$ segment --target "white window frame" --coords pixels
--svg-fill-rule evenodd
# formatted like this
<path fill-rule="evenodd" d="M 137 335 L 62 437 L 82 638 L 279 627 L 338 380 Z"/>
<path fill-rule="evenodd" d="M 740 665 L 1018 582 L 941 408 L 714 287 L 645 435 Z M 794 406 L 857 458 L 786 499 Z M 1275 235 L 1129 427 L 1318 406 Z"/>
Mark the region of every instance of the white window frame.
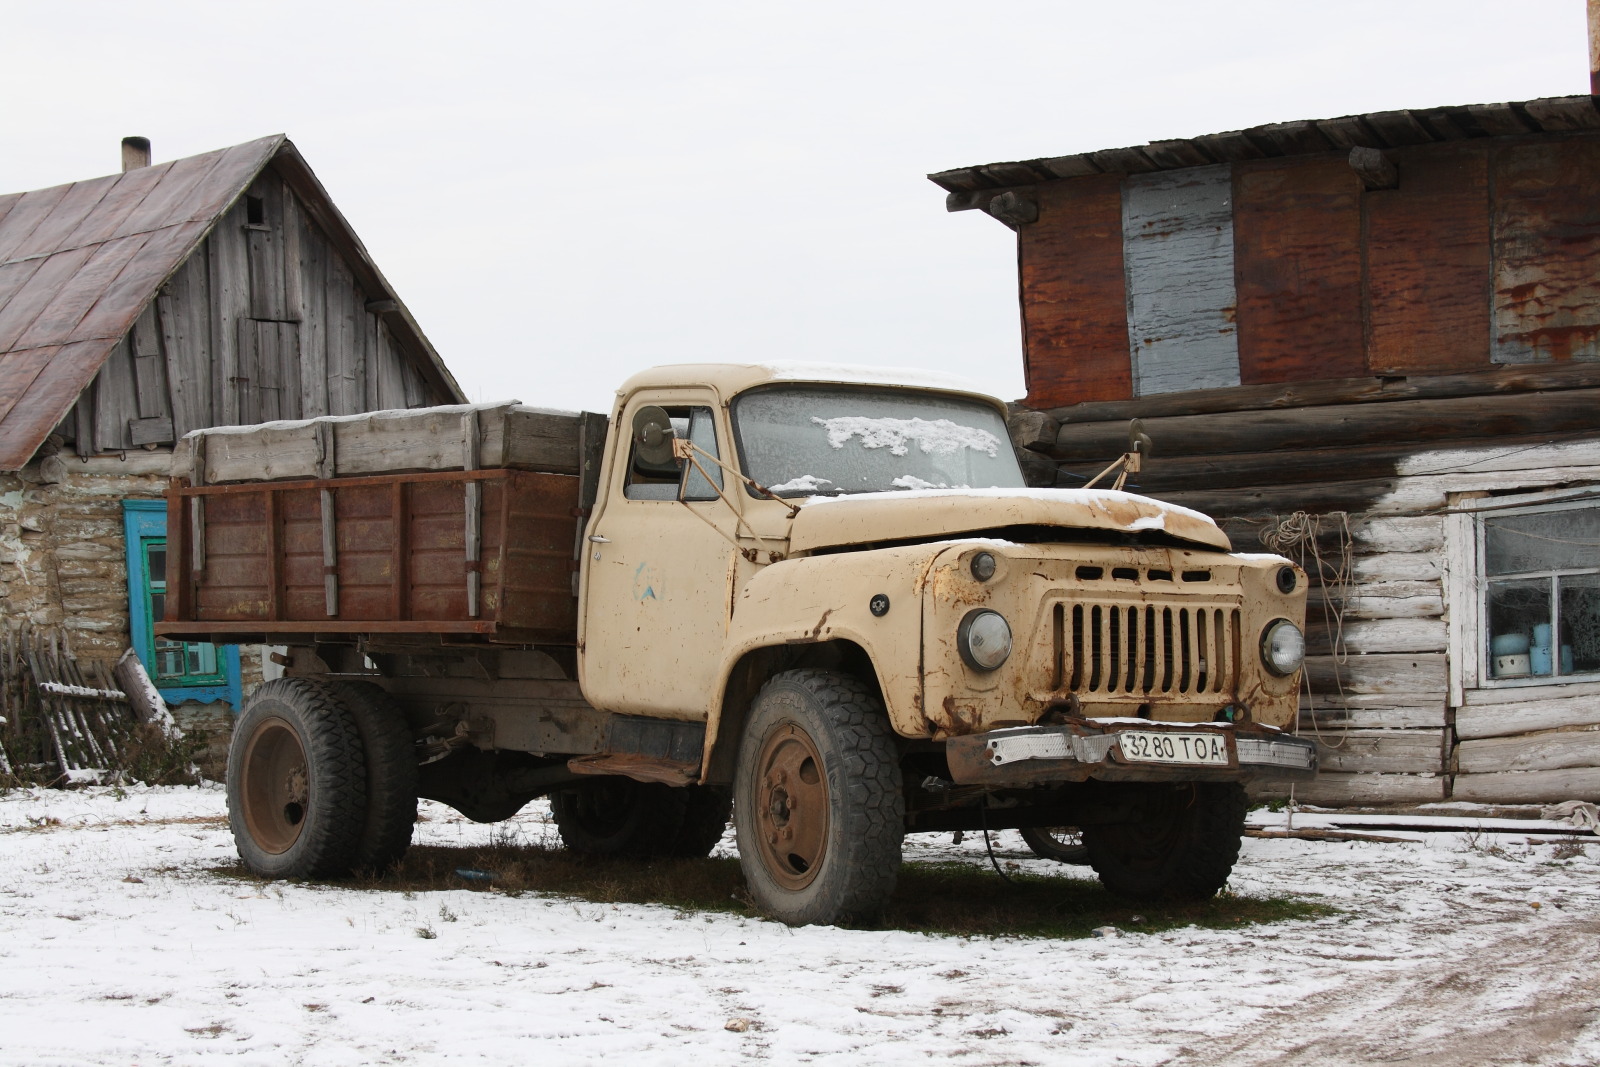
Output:
<path fill-rule="evenodd" d="M 1484 518 L 1495 515 L 1545 513 L 1582 508 L 1600 508 L 1600 485 L 1581 488 L 1498 496 L 1476 493 L 1452 494 L 1450 510 L 1446 517 L 1445 548 L 1446 587 L 1449 595 L 1449 650 L 1452 663 L 1450 704 L 1459 708 L 1464 702 L 1464 691 L 1547 687 L 1600 681 L 1600 671 L 1577 674 L 1506 678 L 1492 678 L 1487 650 L 1488 618 L 1488 577 L 1485 572 L 1486 559 Z M 1599 561 L 1592 570 L 1550 572 L 1554 575 L 1600 573 Z"/>

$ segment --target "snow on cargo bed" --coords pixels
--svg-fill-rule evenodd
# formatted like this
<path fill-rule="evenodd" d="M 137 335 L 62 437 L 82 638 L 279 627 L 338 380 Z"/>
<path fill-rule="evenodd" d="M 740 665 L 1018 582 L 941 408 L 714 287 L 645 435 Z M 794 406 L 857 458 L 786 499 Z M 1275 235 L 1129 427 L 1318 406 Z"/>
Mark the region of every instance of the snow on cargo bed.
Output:
<path fill-rule="evenodd" d="M 462 879 L 460 888 L 405 892 L 353 885 L 262 883 L 236 876 L 220 790 L 132 788 L 0 794 L 0 843 L 8 864 L 0 892 L 0 1064 L 320 1064 L 727 1063 L 739 1060 L 831 1064 L 1206 1064 L 1406 1062 L 1582 1064 L 1600 1058 L 1600 843 L 1526 845 L 1519 834 L 1434 834 L 1402 844 L 1249 837 L 1229 889 L 1249 896 L 1289 895 L 1338 909 L 1318 920 L 1147 931 L 1132 908 L 1107 936 L 1077 940 L 934 936 L 889 929 L 789 928 L 743 915 L 500 892 Z M 416 841 L 433 848 L 552 839 L 547 806 L 535 803 L 508 824 L 479 826 L 426 802 Z M 908 838 L 908 861 L 989 869 L 981 833 L 954 844 L 948 834 Z M 1011 831 L 993 839 L 1001 869 L 1076 882 L 1087 872 L 1034 860 Z M 992 873 L 992 907 L 1005 909 L 1014 890 Z M 1283 831 L 1284 815 L 1257 811 L 1254 826 Z"/>

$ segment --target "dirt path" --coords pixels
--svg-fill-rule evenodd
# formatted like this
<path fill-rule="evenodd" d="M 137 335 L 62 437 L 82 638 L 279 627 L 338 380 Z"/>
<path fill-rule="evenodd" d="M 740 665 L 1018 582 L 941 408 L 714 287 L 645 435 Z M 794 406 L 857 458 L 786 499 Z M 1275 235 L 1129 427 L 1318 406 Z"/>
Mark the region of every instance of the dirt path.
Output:
<path fill-rule="evenodd" d="M 1586 1067 L 1595 1064 L 1600 1034 L 1600 920 L 1584 919 L 1546 925 L 1536 937 L 1507 923 L 1478 927 L 1483 937 L 1468 950 L 1452 952 L 1428 963 L 1415 963 L 1380 980 L 1359 978 L 1315 1002 L 1303 1002 L 1264 1021 L 1248 1033 L 1187 1049 L 1177 1063 L 1237 1065 L 1243 1067 L 1327 1067 L 1372 1063 L 1459 1067 L 1507 1064 L 1568 1065 Z"/>

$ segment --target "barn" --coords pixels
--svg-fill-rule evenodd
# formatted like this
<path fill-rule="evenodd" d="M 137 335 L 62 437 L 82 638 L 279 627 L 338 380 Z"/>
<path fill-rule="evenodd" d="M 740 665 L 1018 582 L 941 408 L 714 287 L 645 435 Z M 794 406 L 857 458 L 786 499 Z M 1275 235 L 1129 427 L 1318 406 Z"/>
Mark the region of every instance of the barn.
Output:
<path fill-rule="evenodd" d="M 1083 154 L 963 167 L 929 175 L 946 192 L 949 211 L 981 210 L 1016 232 L 1027 392 L 1012 422 L 1036 485 L 1077 486 L 1124 450 L 1133 418 L 1155 443 L 1137 490 L 1217 516 L 1240 550 L 1272 549 L 1302 561 L 1317 579 L 1308 616 L 1311 648 L 1300 728 L 1321 742 L 1324 776 L 1298 798 L 1334 805 L 1600 800 L 1600 96 L 1580 96 L 1301 120 Z"/>
<path fill-rule="evenodd" d="M 79 659 L 110 661 L 132 646 L 168 704 L 216 710 L 232 706 L 263 670 L 261 650 L 166 641 L 152 634 L 165 594 L 165 494 L 174 444 L 188 431 L 211 426 L 460 402 L 463 392 L 294 145 L 281 134 L 192 157 L 152 165 L 147 139 L 125 139 L 121 173 L 0 197 L 0 624 L 13 634 L 22 626 L 63 639 Z"/>

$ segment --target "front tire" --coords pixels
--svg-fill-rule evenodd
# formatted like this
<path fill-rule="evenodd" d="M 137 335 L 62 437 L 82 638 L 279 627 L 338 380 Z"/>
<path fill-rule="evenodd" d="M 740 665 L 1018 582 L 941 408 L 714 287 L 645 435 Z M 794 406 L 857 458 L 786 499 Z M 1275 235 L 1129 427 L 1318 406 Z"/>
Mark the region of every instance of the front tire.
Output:
<path fill-rule="evenodd" d="M 288 678 L 265 682 L 247 701 L 237 723 L 229 752 L 227 790 L 230 827 L 243 864 L 257 876 L 282 879 L 338 876 L 349 872 L 364 828 L 367 802 L 361 738 L 353 716 L 331 687 L 304 679 Z"/>
<path fill-rule="evenodd" d="M 855 678 L 826 670 L 806 669 L 783 672 L 769 680 L 756 698 L 741 743 L 735 789 L 735 818 L 741 865 L 752 898 L 763 913 L 792 926 L 866 920 L 880 914 L 893 892 L 900 862 L 904 823 L 904 805 L 898 756 L 882 703 L 867 686 Z"/>
<path fill-rule="evenodd" d="M 1075 827 L 1031 827 L 1022 829 L 1020 833 L 1026 845 L 1037 857 L 1071 865 L 1085 865 L 1089 864 L 1088 851 L 1082 842 L 1082 833 Z"/>
<path fill-rule="evenodd" d="M 1134 821 L 1085 825 L 1082 834 L 1090 863 L 1104 886 L 1114 894 L 1139 899 L 1205 900 L 1216 894 L 1224 886 L 1238 857 L 1247 809 L 1245 791 L 1239 783 L 1182 783 L 1170 785 L 1113 785 L 1141 813 Z"/>

